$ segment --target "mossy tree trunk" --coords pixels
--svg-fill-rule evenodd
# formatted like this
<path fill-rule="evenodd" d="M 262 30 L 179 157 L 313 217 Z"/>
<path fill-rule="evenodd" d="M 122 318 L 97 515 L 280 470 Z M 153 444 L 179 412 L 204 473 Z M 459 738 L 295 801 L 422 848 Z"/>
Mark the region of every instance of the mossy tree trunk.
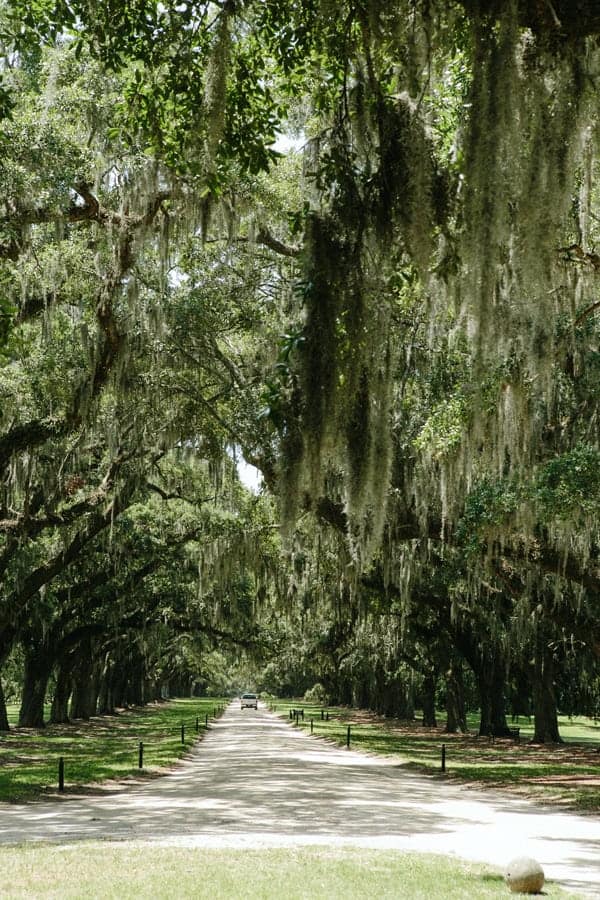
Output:
<path fill-rule="evenodd" d="M 534 743 L 558 743 L 562 742 L 559 731 L 557 712 L 556 696 L 554 684 L 555 672 L 555 663 L 553 651 L 549 645 L 549 638 L 548 629 L 542 620 L 538 625 L 536 637 L 535 657 L 532 667 L 533 698 L 534 716 L 534 734 L 532 739 Z"/>

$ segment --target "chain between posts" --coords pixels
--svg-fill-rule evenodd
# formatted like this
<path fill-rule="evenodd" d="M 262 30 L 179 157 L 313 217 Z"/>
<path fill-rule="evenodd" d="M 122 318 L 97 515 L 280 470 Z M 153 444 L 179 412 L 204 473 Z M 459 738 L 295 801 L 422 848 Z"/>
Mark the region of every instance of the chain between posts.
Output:
<path fill-rule="evenodd" d="M 65 789 L 65 760 L 63 756 L 58 757 L 58 775 L 57 779 L 58 785 L 58 791 L 62 793 Z M 138 769 L 143 769 L 144 765 L 144 741 L 138 741 Z M 185 745 L 185 723 L 182 723 L 180 727 L 181 743 Z M 198 714 L 195 719 L 195 725 L 196 733 L 200 732 L 200 717 Z M 223 712 L 224 706 L 214 707 L 214 717 Z M 209 721 L 209 714 L 205 713 L 204 727 L 208 729 Z"/>

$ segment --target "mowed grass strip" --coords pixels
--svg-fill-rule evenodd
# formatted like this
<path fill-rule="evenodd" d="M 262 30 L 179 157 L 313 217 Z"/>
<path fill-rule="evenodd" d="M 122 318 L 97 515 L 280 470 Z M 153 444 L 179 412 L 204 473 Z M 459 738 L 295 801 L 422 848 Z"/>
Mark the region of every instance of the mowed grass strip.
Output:
<path fill-rule="evenodd" d="M 304 710 L 304 719 L 299 718 L 298 726 L 309 731 L 312 717 L 314 735 L 345 745 L 350 724 L 350 749 L 379 755 L 398 757 L 400 765 L 419 771 L 441 775 L 442 744 L 446 753 L 446 777 L 487 786 L 513 790 L 531 797 L 593 811 L 600 811 L 600 723 L 581 717 L 575 718 L 559 717 L 559 726 L 565 743 L 558 745 L 536 745 L 529 743 L 533 733 L 533 724 L 524 719 L 510 724 L 521 729 L 520 740 L 477 738 L 478 718 L 474 715 L 469 718 L 469 735 L 445 735 L 442 727 L 428 728 L 419 725 L 417 720 L 410 722 L 383 718 L 365 711 L 341 707 L 322 707 L 302 701 L 276 700 L 270 703 L 279 715 L 289 719 L 289 709 Z M 329 715 L 329 721 L 321 718 L 321 711 Z"/>
<path fill-rule="evenodd" d="M 137 900 L 151 897 L 155 900 L 190 898 L 273 900 L 326 900 L 363 900 L 367 897 L 422 900 L 506 897 L 508 892 L 501 873 L 489 867 L 476 866 L 445 857 L 357 848 L 324 848 L 308 847 L 287 849 L 215 850 L 192 848 L 171 848 L 143 845 L 118 845 L 106 843 L 56 847 L 42 846 L 0 849 L 0 865 L 3 875 L 2 898 L 88 898 L 96 900 Z M 544 891 L 546 897 L 568 898 L 576 896 L 563 891 L 557 885 L 546 883 Z"/>
<path fill-rule="evenodd" d="M 67 725 L 49 726 L 42 730 L 30 729 L 15 729 L 0 735 L 0 801 L 14 802 L 30 799 L 49 791 L 58 790 L 58 757 L 64 758 L 66 792 L 78 789 L 83 785 L 135 776 L 153 775 L 171 766 L 189 750 L 191 745 L 205 733 L 206 714 L 211 720 L 215 709 L 227 702 L 218 698 L 193 698 L 150 704 L 145 707 L 122 711 L 118 715 L 97 717 Z M 139 742 L 143 742 L 143 769 L 139 770 Z M 183 744 L 181 740 L 181 724 L 185 726 Z M 199 733 L 195 731 L 198 717 Z"/>

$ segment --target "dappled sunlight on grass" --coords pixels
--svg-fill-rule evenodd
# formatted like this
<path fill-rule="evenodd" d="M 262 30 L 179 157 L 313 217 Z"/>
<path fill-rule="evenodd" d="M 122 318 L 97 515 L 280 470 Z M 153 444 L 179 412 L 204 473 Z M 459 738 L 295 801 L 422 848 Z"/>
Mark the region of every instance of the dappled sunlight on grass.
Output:
<path fill-rule="evenodd" d="M 546 800 L 550 798 L 589 810 L 600 809 L 600 757 L 596 749 L 600 746 L 600 724 L 589 719 L 560 717 L 560 728 L 565 744 L 542 746 L 527 742 L 533 733 L 533 724 L 522 717 L 510 725 L 520 728 L 522 740 L 478 738 L 476 732 L 478 721 L 474 715 L 470 715 L 468 724 L 472 729 L 468 735 L 444 733 L 441 727 L 427 728 L 416 723 L 383 718 L 362 710 L 340 707 L 323 708 L 313 704 L 295 701 L 276 701 L 276 710 L 285 717 L 289 709 L 304 709 L 304 719 L 299 718 L 297 727 L 310 731 L 312 721 L 313 735 L 343 746 L 347 741 L 347 729 L 350 724 L 351 749 L 378 755 L 398 757 L 398 764 L 414 771 L 441 773 L 441 751 L 444 744 L 446 756 L 446 777 L 474 782 L 480 785 L 507 788 Z"/>
<path fill-rule="evenodd" d="M 257 847 L 267 851 L 313 846 L 342 848 L 358 860 L 371 851 L 442 853 L 501 867 L 527 845 L 548 870 L 547 875 L 574 889 L 598 882 L 599 860 L 597 830 L 589 818 L 560 814 L 548 816 L 546 811 L 499 791 L 485 797 L 445 777 L 428 777 L 406 770 L 411 761 L 399 756 L 350 751 L 327 740 L 311 739 L 305 731 L 263 710 L 243 710 L 234 702 L 210 730 L 206 739 L 164 778 L 145 781 L 139 778 L 126 789 L 72 792 L 80 795 L 3 808 L 0 824 L 0 842 L 5 845 L 25 840 L 40 846 L 101 839 L 153 846 L 153 860 L 165 848 L 194 851 L 243 849 L 238 868 L 254 872 L 249 860 Z M 227 880 L 201 884 L 206 896 L 289 897 L 288 884 L 278 871 L 267 878 L 264 894 L 262 882 Z M 347 896 L 348 885 L 360 885 L 358 896 L 372 896 L 373 881 L 363 881 L 353 870 L 342 879 L 338 893 L 333 880 L 325 880 L 326 893 L 317 896 Z M 457 896 L 481 896 L 482 885 L 496 887 L 496 882 L 469 882 Z M 373 730 L 373 722 L 357 721 L 356 731 L 366 743 Z M 136 884 L 137 896 L 171 896 Z M 397 881 L 394 896 L 421 896 L 418 892 L 406 894 L 403 882 Z M 183 879 L 176 878 L 173 896 L 186 896 Z M 343 722 L 331 719 L 327 726 L 343 734 Z M 130 896 L 128 883 L 122 883 L 119 896 Z M 383 735 L 386 745 L 394 734 L 395 726 Z M 297 896 L 316 896 L 311 882 L 309 890 Z M 86 896 L 70 893 L 61 886 L 60 896 Z M 306 875 L 298 874 L 299 882 L 306 890 Z M 388 896 L 386 884 L 374 896 Z M 254 893 L 243 893 L 251 885 L 258 885 Z M 431 883 L 423 881 L 431 897 Z M 444 890 L 440 896 L 456 896 Z M 100 891 L 87 896 L 106 896 Z"/>
<path fill-rule="evenodd" d="M 171 766 L 188 751 L 194 742 L 203 736 L 207 713 L 210 718 L 221 701 L 213 698 L 194 698 L 151 704 L 146 707 L 120 711 L 118 715 L 99 717 L 66 725 L 49 726 L 43 730 L 29 729 L 14 729 L 0 738 L 0 800 L 11 801 L 28 799 L 42 792 L 57 789 L 58 759 L 62 756 L 65 762 L 65 788 L 67 792 L 83 785 L 116 779 L 145 777 Z M 143 770 L 138 769 L 139 741 L 144 743 Z M 185 726 L 183 744 L 181 738 L 181 724 Z M 200 729 L 196 733 L 196 719 Z M 16 714 L 11 707 L 11 718 Z"/>
<path fill-rule="evenodd" d="M 308 847 L 303 848 L 248 850 L 199 850 L 89 844 L 71 849 L 40 848 L 0 850 L 0 863 L 9 883 L 2 897 L 70 898 L 95 897 L 137 900 L 141 897 L 174 898 L 209 897 L 213 900 L 248 898 L 264 900 L 338 900 L 362 900 L 366 897 L 421 900 L 506 897 L 506 889 L 502 876 L 491 869 L 438 856 L 407 854 L 402 852 Z M 545 895 L 551 897 L 569 897 L 553 885 L 547 885 Z"/>

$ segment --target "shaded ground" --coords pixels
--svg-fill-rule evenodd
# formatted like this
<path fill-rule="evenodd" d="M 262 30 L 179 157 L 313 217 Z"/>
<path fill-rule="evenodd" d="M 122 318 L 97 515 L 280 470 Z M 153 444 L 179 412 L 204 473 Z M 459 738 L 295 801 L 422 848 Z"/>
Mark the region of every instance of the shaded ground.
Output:
<path fill-rule="evenodd" d="M 356 749 L 400 757 L 414 770 L 429 773 L 439 771 L 441 745 L 447 746 L 448 778 L 483 787 L 501 787 L 503 791 L 556 805 L 600 812 L 600 760 L 597 728 L 588 728 L 589 736 L 554 745 L 538 745 L 530 743 L 527 734 L 520 742 L 509 738 L 496 739 L 480 738 L 475 734 L 446 734 L 442 728 L 421 727 L 417 723 L 383 718 L 367 711 L 347 708 L 336 710 L 335 719 L 340 718 L 337 739 L 345 743 L 345 723 L 352 723 L 352 744 Z M 321 734 L 325 726 L 316 716 L 315 731 Z"/>
<path fill-rule="evenodd" d="M 343 844 L 446 853 L 503 867 L 513 856 L 527 854 L 539 859 L 549 877 L 567 887 L 600 896 L 600 822 L 597 817 L 554 812 L 521 799 L 492 792 L 484 794 L 440 778 L 415 774 L 394 760 L 355 753 L 308 736 L 263 709 L 241 711 L 233 704 L 183 765 L 168 776 L 102 796 L 68 797 L 38 803 L 0 806 L 0 842 L 102 840 L 123 840 L 187 846 L 285 846 L 307 844 Z"/>

